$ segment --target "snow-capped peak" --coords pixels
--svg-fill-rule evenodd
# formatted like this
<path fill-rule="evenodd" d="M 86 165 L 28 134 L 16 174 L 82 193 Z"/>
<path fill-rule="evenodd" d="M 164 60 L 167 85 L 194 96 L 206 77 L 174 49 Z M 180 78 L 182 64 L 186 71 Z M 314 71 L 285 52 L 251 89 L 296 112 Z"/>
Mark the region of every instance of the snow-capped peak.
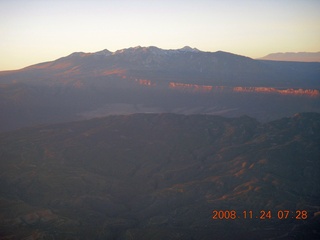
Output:
<path fill-rule="evenodd" d="M 195 53 L 197 52 L 201 52 L 201 51 L 195 48 L 192 48 L 188 46 L 186 46 L 180 49 L 171 49 L 167 50 L 159 48 L 154 46 L 145 47 L 139 46 L 135 46 L 137 47 L 134 47 L 118 50 L 115 52 L 111 54 L 114 55 L 123 54 L 142 53 L 146 53 L 154 55 L 160 55 L 175 54 L 181 52 L 191 52 Z"/>
<path fill-rule="evenodd" d="M 180 49 L 178 49 L 178 51 L 191 52 L 199 52 L 201 51 L 196 48 L 191 48 L 190 46 L 186 46 Z"/>
<path fill-rule="evenodd" d="M 163 50 L 159 48 L 153 46 L 147 47 L 136 46 L 136 47 L 129 48 L 118 50 L 112 54 L 115 55 L 120 54 L 137 53 L 150 53 L 156 55 L 162 54 L 167 50 Z"/>
<path fill-rule="evenodd" d="M 108 51 L 110 50 L 105 49 L 101 51 L 99 51 L 94 53 L 94 55 L 99 55 L 108 56 L 112 54 L 112 52 Z"/>

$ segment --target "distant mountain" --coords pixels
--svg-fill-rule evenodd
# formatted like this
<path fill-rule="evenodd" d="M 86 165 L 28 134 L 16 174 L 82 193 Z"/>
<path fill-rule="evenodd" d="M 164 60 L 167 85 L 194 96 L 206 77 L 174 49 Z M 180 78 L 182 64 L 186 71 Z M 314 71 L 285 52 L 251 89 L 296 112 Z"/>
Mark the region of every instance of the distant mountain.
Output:
<path fill-rule="evenodd" d="M 37 79 L 42 81 L 44 75 L 49 78 L 55 78 L 90 77 L 103 76 L 116 73 L 114 71 L 120 71 L 127 74 L 132 77 L 149 77 L 159 83 L 167 82 L 173 79 L 181 81 L 185 83 L 218 85 L 231 86 L 262 86 L 295 87 L 319 85 L 318 80 L 320 76 L 319 63 L 313 63 L 306 64 L 300 63 L 287 63 L 277 62 L 276 64 L 263 61 L 254 60 L 250 58 L 220 51 L 216 52 L 203 52 L 187 46 L 183 48 L 175 50 L 165 50 L 155 47 L 141 47 L 137 47 L 119 50 L 113 53 L 107 50 L 100 51 L 95 53 L 88 53 L 78 52 L 54 61 L 38 64 L 16 71 L 0 73 L 3 82 L 7 78 L 24 75 L 22 82 L 28 81 L 28 78 Z"/>
<path fill-rule="evenodd" d="M 136 114 L 125 116 L 113 116 L 91 120 L 36 127 L 0 134 L 1 171 L 0 176 L 0 239 L 117 239 L 121 240 L 168 239 L 211 239 L 234 240 L 319 239 L 320 157 L 320 113 L 301 113 L 294 116 L 262 124 L 250 117 L 230 118 L 202 115 L 152 114 Z"/>
<path fill-rule="evenodd" d="M 165 78 L 176 78 L 183 79 L 187 82 L 200 83 L 230 83 L 235 80 L 235 73 L 242 73 L 241 78 L 248 77 L 247 68 L 253 70 L 252 74 L 260 68 L 259 64 L 254 60 L 244 57 L 228 53 L 222 52 L 211 53 L 207 52 L 202 52 L 196 49 L 193 49 L 187 46 L 181 49 L 175 50 L 165 50 L 154 47 L 141 47 L 137 47 L 119 50 L 113 53 L 105 50 L 95 53 L 74 53 L 66 57 L 61 58 L 51 62 L 37 64 L 23 69 L 22 72 L 27 73 L 34 72 L 37 70 L 47 71 L 46 74 L 54 74 L 64 75 L 69 77 L 82 75 L 91 76 L 103 76 L 111 71 L 119 70 L 124 71 L 132 76 L 139 76 L 147 74 L 151 75 L 163 81 L 169 81 Z"/>
<path fill-rule="evenodd" d="M 190 114 L 198 113 L 215 114 L 226 116 L 238 116 L 245 114 L 257 118 L 261 121 L 267 121 L 299 112 L 320 112 L 319 100 L 320 96 L 320 63 L 280 62 L 276 61 L 256 60 L 246 57 L 221 51 L 215 52 L 205 52 L 187 46 L 177 50 L 166 50 L 155 47 L 143 47 L 139 46 L 112 52 L 106 49 L 95 53 L 76 52 L 53 61 L 33 65 L 20 70 L 0 72 L 0 131 L 2 131 L 40 124 L 62 122 L 116 114 L 123 114 L 152 112 L 156 113 L 167 112 Z"/>
<path fill-rule="evenodd" d="M 283 61 L 287 61 L 306 62 L 320 62 L 320 52 L 287 52 L 285 53 L 272 53 L 264 57 L 263 57 L 259 59 L 266 60 Z"/>

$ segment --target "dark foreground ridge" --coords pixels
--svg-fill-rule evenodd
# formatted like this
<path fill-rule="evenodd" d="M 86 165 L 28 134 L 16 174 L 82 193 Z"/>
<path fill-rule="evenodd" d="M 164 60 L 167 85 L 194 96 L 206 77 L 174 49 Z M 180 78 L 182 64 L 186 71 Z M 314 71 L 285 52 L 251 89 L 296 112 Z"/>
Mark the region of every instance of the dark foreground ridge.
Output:
<path fill-rule="evenodd" d="M 124 116 L 114 116 L 84 121 L 29 128 L 0 134 L 0 162 L 1 166 L 0 181 L 0 239 L 140 239 L 304 239 L 319 239 L 320 160 L 320 113 L 301 113 L 294 116 L 262 124 L 250 117 L 228 118 L 206 115 L 150 114 L 136 114 Z M 217 217 L 214 210 L 219 211 Z"/>

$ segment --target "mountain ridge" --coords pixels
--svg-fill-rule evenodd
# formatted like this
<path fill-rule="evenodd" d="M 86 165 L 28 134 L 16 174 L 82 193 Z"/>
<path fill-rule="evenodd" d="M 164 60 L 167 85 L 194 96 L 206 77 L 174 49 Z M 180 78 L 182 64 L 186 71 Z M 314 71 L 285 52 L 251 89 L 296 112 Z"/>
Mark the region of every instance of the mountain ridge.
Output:
<path fill-rule="evenodd" d="M 150 77 L 162 78 L 175 79 L 182 79 L 188 83 L 208 85 L 259 86 L 298 87 L 315 85 L 320 77 L 319 63 L 274 62 L 263 60 L 256 60 L 243 56 L 221 51 L 213 52 L 205 52 L 194 49 L 187 46 L 183 48 L 175 50 L 165 50 L 155 47 L 144 47 L 139 46 L 111 52 L 106 49 L 93 53 L 76 52 L 64 57 L 51 61 L 37 64 L 12 72 L 0 72 L 0 76 L 4 79 L 11 74 L 14 75 L 24 74 L 27 79 L 27 74 L 31 74 L 34 79 L 41 78 L 42 74 L 46 74 L 49 78 L 59 78 L 64 77 L 71 78 L 104 76 L 106 72 L 124 71 L 133 78 Z"/>
<path fill-rule="evenodd" d="M 288 86 L 293 87 L 297 87 L 314 85 L 320 77 L 319 63 L 281 62 L 261 60 L 255 60 L 248 57 L 222 51 L 212 52 L 204 52 L 188 46 L 174 50 L 165 50 L 153 46 L 149 47 L 144 47 L 138 46 L 112 52 L 106 49 L 93 53 L 75 52 L 67 56 L 59 58 L 53 61 L 41 63 L 29 66 L 20 70 L 0 72 L 0 76 L 5 79 L 7 75 L 32 74 L 34 78 L 42 77 L 41 73 L 45 74 L 51 78 L 64 77 L 88 77 L 103 76 L 106 72 L 125 71 L 134 78 L 144 77 L 151 75 L 155 77 L 179 78 L 183 79 L 189 83 L 208 85 L 217 84 L 221 85 L 246 86 L 250 86 L 254 85 L 259 87 L 268 85 L 282 87 Z"/>
<path fill-rule="evenodd" d="M 172 48 L 167 50 L 159 48 L 154 46 L 146 47 L 136 46 L 138 47 L 132 47 L 119 50 L 112 52 L 106 49 L 99 51 L 90 53 L 80 52 L 75 52 L 68 55 L 64 57 L 59 58 L 55 60 L 37 64 L 33 65 L 27 67 L 22 69 L 30 69 L 37 68 L 43 64 L 52 63 L 58 62 L 64 60 L 78 60 L 81 58 L 86 58 L 96 60 L 98 60 L 93 58 L 97 56 L 102 57 L 102 61 L 105 56 L 106 60 L 111 58 L 118 57 L 132 58 L 133 56 L 138 55 L 143 56 L 138 59 L 133 59 L 136 60 L 143 61 L 143 58 L 147 58 L 151 56 L 156 56 L 164 58 L 173 57 L 178 54 L 201 54 L 202 56 L 207 55 L 222 57 L 224 56 L 241 58 L 246 59 L 250 59 L 250 58 L 243 56 L 235 54 L 222 51 L 210 52 L 204 52 L 197 49 L 186 46 L 182 48 L 173 50 Z M 167 59 L 164 61 L 168 61 Z"/>

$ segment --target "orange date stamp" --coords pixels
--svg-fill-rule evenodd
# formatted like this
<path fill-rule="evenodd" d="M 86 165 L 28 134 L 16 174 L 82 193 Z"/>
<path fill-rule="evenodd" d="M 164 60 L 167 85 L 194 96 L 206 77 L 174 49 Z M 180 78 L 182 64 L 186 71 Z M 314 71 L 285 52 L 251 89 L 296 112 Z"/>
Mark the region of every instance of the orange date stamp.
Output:
<path fill-rule="evenodd" d="M 263 220 L 274 219 L 283 220 L 287 219 L 306 220 L 308 217 L 308 212 L 305 210 L 297 210 L 293 211 L 289 210 L 277 210 L 279 211 L 263 210 L 257 211 L 255 212 L 251 210 L 238 211 L 234 210 L 213 210 L 212 213 L 212 219 L 215 220 L 226 220 L 247 219 L 256 219 Z"/>

